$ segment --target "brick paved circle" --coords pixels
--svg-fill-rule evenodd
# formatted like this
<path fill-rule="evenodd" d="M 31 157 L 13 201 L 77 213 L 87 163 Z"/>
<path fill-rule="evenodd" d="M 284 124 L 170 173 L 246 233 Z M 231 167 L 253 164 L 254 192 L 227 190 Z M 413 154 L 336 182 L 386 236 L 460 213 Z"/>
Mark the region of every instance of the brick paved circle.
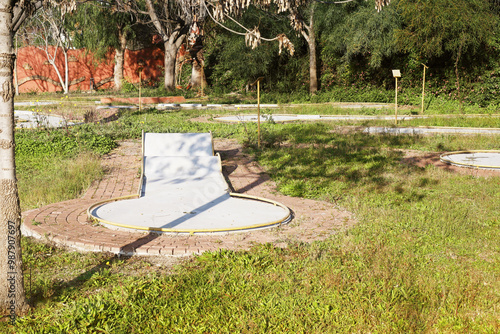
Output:
<path fill-rule="evenodd" d="M 257 163 L 243 153 L 240 145 L 235 140 L 215 140 L 215 150 L 221 154 L 224 174 L 234 191 L 268 198 L 282 203 L 290 208 L 294 213 L 294 219 L 288 224 L 272 229 L 226 234 L 200 235 L 175 235 L 113 230 L 87 222 L 86 210 L 92 204 L 98 201 L 136 193 L 139 186 L 141 151 L 140 140 L 122 142 L 117 149 L 102 159 L 102 163 L 107 172 L 105 177 L 91 186 L 81 198 L 52 204 L 36 209 L 23 212 L 22 234 L 28 236 L 81 251 L 111 252 L 116 254 L 131 255 L 187 256 L 220 249 L 241 250 L 248 249 L 258 243 L 271 243 L 280 247 L 285 247 L 289 241 L 308 242 L 324 239 L 342 229 L 347 228 L 353 224 L 350 214 L 336 207 L 330 203 L 290 197 L 275 193 L 275 185 Z"/>

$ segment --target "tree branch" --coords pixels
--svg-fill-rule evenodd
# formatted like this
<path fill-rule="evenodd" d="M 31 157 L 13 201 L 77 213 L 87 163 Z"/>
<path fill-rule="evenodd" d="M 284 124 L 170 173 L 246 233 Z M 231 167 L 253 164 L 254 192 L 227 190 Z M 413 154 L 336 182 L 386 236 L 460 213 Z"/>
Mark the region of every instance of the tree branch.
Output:
<path fill-rule="evenodd" d="M 150 17 L 155 28 L 158 32 L 162 38 L 163 41 L 166 42 L 169 40 L 169 37 L 162 24 L 161 24 L 159 19 L 154 9 L 154 6 L 151 0 L 146 0 L 146 5 L 148 13 Z"/>
<path fill-rule="evenodd" d="M 24 21 L 31 15 L 35 12 L 42 7 L 43 4 L 42 1 L 38 1 L 33 4 L 31 8 L 26 5 L 21 7 L 19 6 L 15 6 L 13 10 L 13 17 L 11 25 L 14 34 L 16 33 Z"/>

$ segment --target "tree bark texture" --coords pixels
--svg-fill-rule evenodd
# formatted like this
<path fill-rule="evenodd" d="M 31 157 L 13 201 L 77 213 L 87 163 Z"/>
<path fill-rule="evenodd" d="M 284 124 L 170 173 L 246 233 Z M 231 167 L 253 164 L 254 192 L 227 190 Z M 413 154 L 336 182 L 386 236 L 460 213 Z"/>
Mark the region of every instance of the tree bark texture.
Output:
<path fill-rule="evenodd" d="M 306 40 L 308 44 L 309 52 L 309 61 L 310 83 L 310 93 L 315 94 L 318 89 L 317 67 L 316 42 L 315 38 L 314 21 L 314 17 L 315 5 L 311 4 L 309 25 L 305 25 L 306 31 L 302 30 L 301 32 L 303 36 Z"/>
<path fill-rule="evenodd" d="M 203 45 L 202 36 L 198 36 L 195 43 L 190 49 L 190 53 L 192 60 L 191 88 L 195 88 L 199 87 L 202 88 L 206 87 L 206 82 L 204 72 L 204 66 Z"/>
<path fill-rule="evenodd" d="M 171 91 L 175 90 L 176 66 L 176 60 L 177 52 L 182 44 L 187 33 L 188 25 L 184 22 L 178 21 L 175 25 L 175 27 L 170 27 L 171 23 L 167 20 L 160 20 L 156 12 L 152 0 L 146 0 L 147 13 L 151 19 L 151 21 L 158 33 L 162 38 L 165 50 L 164 61 L 164 85 L 166 90 Z M 164 2 L 163 7 L 165 13 L 169 13 L 168 2 Z"/>
<path fill-rule="evenodd" d="M 309 46 L 309 59 L 310 81 L 310 92 L 311 94 L 315 94 L 317 92 L 318 88 L 317 67 L 316 46 L 316 44 L 315 37 L 313 29 L 309 36 L 310 37 L 310 41 L 308 42 Z"/>
<path fill-rule="evenodd" d="M 175 90 L 175 81 L 176 61 L 176 57 L 178 49 L 175 43 L 171 43 L 168 41 L 164 43 L 165 50 L 164 59 L 164 86 L 167 91 L 171 91 Z"/>
<path fill-rule="evenodd" d="M 26 299 L 23 280 L 20 231 L 21 217 L 15 170 L 14 139 L 14 110 L 13 99 L 15 92 L 13 81 L 13 75 L 15 55 L 13 51 L 12 4 L 11 0 L 0 0 L 0 126 L 0 315 L 10 315 L 12 320 L 17 316 L 25 313 L 29 307 Z"/>
<path fill-rule="evenodd" d="M 69 69 L 68 54 L 67 50 L 63 47 L 64 57 L 65 73 L 64 84 L 65 94 L 68 94 L 69 90 Z"/>
<path fill-rule="evenodd" d="M 125 33 L 124 34 L 123 29 L 119 28 L 118 31 L 119 42 L 120 46 L 115 50 L 115 55 L 114 78 L 114 90 L 120 91 L 122 87 L 123 78 L 124 64 L 124 55 L 126 47 L 127 41 Z"/>
<path fill-rule="evenodd" d="M 186 36 L 187 30 L 187 26 L 178 25 L 174 31 L 169 35 L 164 37 L 164 49 L 165 47 L 164 66 L 165 75 L 164 82 L 165 88 L 167 91 L 171 91 L 175 90 L 176 68 L 177 53 L 181 46 Z"/>

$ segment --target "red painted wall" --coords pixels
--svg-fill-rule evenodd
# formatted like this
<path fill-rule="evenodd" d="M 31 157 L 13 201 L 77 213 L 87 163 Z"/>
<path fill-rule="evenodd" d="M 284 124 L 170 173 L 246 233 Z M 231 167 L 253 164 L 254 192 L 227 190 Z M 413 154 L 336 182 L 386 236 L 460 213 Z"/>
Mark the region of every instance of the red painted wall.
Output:
<path fill-rule="evenodd" d="M 19 92 L 23 93 L 28 92 L 47 92 L 62 91 L 62 87 L 55 85 L 48 81 L 39 77 L 45 77 L 53 80 L 59 82 L 55 69 L 48 61 L 44 51 L 35 47 L 25 47 L 18 50 L 16 66 L 17 66 L 17 78 L 19 85 Z M 114 52 L 110 53 L 105 61 L 94 60 L 90 53 L 86 54 L 84 49 L 79 50 L 68 50 L 70 60 L 68 64 L 69 70 L 69 82 L 79 79 L 83 80 L 70 86 L 70 90 L 89 90 L 90 78 L 94 78 L 96 84 L 107 78 L 113 77 L 114 63 Z M 131 83 L 137 83 L 139 80 L 138 67 L 137 63 L 140 59 L 146 64 L 143 69 L 142 76 L 144 82 L 155 82 L 163 79 L 164 52 L 158 48 L 148 48 L 143 50 L 133 51 L 126 50 L 125 55 L 124 74 L 124 78 Z M 56 62 L 62 77 L 64 78 L 64 56 L 60 49 L 58 50 Z M 98 88 L 103 89 L 114 87 L 113 79 L 109 82 Z M 53 54 L 53 48 L 50 53 Z"/>

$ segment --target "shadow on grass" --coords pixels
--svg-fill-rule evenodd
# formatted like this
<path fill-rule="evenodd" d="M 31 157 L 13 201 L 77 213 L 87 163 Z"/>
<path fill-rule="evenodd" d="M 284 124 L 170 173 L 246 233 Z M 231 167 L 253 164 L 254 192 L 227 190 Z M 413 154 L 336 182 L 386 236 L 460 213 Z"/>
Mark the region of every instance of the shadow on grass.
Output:
<path fill-rule="evenodd" d="M 261 151 L 254 151 L 260 162 L 267 166 L 269 172 L 280 185 L 280 189 L 288 195 L 303 197 L 313 197 L 335 193 L 335 188 L 357 188 L 372 191 L 382 191 L 390 189 L 400 194 L 406 191 L 411 191 L 411 187 L 401 187 L 399 183 L 404 182 L 406 178 L 423 173 L 424 169 L 401 163 L 404 157 L 404 149 L 413 145 L 419 140 L 420 136 L 371 135 L 357 132 L 345 133 L 333 131 L 329 127 L 322 125 L 300 124 L 279 129 L 280 135 L 287 138 L 286 143 L 278 147 L 269 147 Z M 412 196 L 412 200 L 423 200 L 420 194 L 417 199 Z"/>
<path fill-rule="evenodd" d="M 50 300 L 55 300 L 64 295 L 69 295 L 82 288 L 85 283 L 89 281 L 96 275 L 100 275 L 108 270 L 114 262 L 120 260 L 116 255 L 109 254 L 96 265 L 68 281 L 57 279 L 52 279 L 49 281 L 43 281 L 35 283 L 32 291 L 31 282 L 31 272 L 26 270 L 25 277 L 29 276 L 29 285 L 26 287 L 27 295 L 29 302 L 32 307 L 37 307 L 38 304 L 46 302 Z"/>
<path fill-rule="evenodd" d="M 133 257 L 128 255 L 120 255 L 109 253 L 99 253 L 97 263 L 90 268 L 68 280 L 53 277 L 49 280 L 41 279 L 32 283 L 32 275 L 36 275 L 36 272 L 32 274 L 31 267 L 36 269 L 37 265 L 33 263 L 26 263 L 24 271 L 26 290 L 30 305 L 34 307 L 49 300 L 56 301 L 66 295 L 69 296 L 82 290 L 84 286 L 93 280 L 96 286 L 105 284 L 108 280 L 113 279 L 114 274 L 110 271 L 114 264 L 118 262 L 122 265 Z M 30 243 L 25 247 L 25 252 L 31 253 L 32 252 L 37 253 L 32 255 L 35 259 L 40 256 L 40 251 L 45 254 L 45 252 L 58 252 L 55 246 L 25 240 L 23 244 Z M 121 248 L 126 251 L 137 248 L 159 237 L 161 234 L 150 233 Z M 59 267 L 61 271 L 65 270 L 67 264 L 63 265 L 52 263 L 53 268 Z M 47 256 L 52 257 L 52 254 L 47 254 L 41 259 L 35 261 L 44 263 Z M 53 256 L 58 259 L 58 254 Z M 32 251 L 35 246 L 36 250 Z M 42 265 L 47 267 L 47 264 Z M 87 256 L 83 254 L 80 256 Z"/>

